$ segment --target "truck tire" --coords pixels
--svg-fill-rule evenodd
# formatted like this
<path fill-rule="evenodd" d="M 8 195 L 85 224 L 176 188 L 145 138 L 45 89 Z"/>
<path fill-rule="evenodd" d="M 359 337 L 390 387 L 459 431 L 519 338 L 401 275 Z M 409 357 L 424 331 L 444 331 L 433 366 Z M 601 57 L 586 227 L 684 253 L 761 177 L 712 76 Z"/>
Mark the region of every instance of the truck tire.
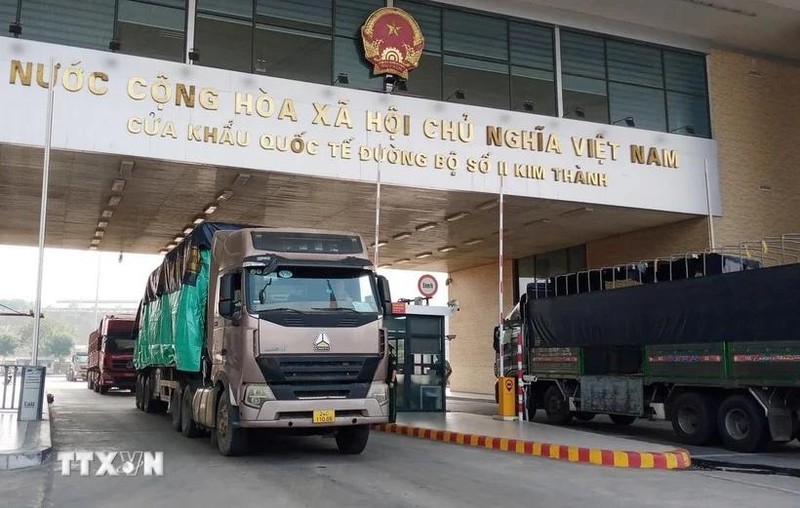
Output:
<path fill-rule="evenodd" d="M 189 385 L 184 385 L 181 391 L 180 401 L 181 400 L 179 412 L 180 416 L 180 425 L 179 429 L 184 436 L 188 438 L 195 438 L 200 436 L 201 432 L 193 418 L 192 406 L 193 402 L 194 392 Z"/>
<path fill-rule="evenodd" d="M 337 432 L 335 437 L 338 449 L 341 454 L 350 455 L 357 455 L 363 452 L 367 444 L 369 436 L 369 427 L 366 425 L 357 425 L 359 426 L 343 427 Z"/>
<path fill-rule="evenodd" d="M 87 389 L 93 390 L 92 378 L 91 374 L 87 374 Z"/>
<path fill-rule="evenodd" d="M 544 398 L 544 408 L 547 418 L 548 423 L 560 425 L 567 425 L 572 419 L 572 415 L 570 411 L 568 402 L 563 396 L 559 387 L 553 384 L 545 391 Z"/>
<path fill-rule="evenodd" d="M 101 385 L 96 381 L 93 384 L 93 390 L 95 393 L 99 393 Z"/>
<path fill-rule="evenodd" d="M 709 396 L 699 393 L 687 392 L 678 396 L 671 405 L 671 418 L 673 431 L 682 443 L 693 445 L 703 445 L 709 442 L 716 434 L 716 418 L 714 405 L 712 400 Z"/>
<path fill-rule="evenodd" d="M 627 426 L 632 424 L 638 418 L 635 416 L 629 415 L 609 414 L 609 417 L 614 424 L 620 426 Z"/>
<path fill-rule="evenodd" d="M 174 430 L 180 432 L 182 429 L 181 425 L 182 411 L 182 400 L 181 396 L 182 392 L 179 388 L 174 388 L 170 394 L 169 411 L 171 418 L 171 425 Z"/>
<path fill-rule="evenodd" d="M 597 414 L 589 412 L 583 411 L 579 411 L 574 413 L 574 417 L 578 420 L 583 422 L 587 422 L 593 420 L 596 415 Z"/>
<path fill-rule="evenodd" d="M 99 388 L 99 392 L 102 396 L 103 395 L 107 394 L 110 388 L 109 386 L 100 386 Z"/>
<path fill-rule="evenodd" d="M 223 391 L 218 401 L 214 435 L 219 453 L 225 456 L 238 456 L 244 454 L 247 450 L 247 437 L 246 429 L 238 427 L 239 419 L 239 415 L 238 408 L 231 406 L 227 395 L 227 391 Z"/>
<path fill-rule="evenodd" d="M 536 395 L 532 390 L 528 390 L 527 398 L 526 403 L 528 415 L 528 421 L 533 421 L 537 412 Z"/>
<path fill-rule="evenodd" d="M 767 420 L 762 409 L 749 395 L 731 395 L 724 400 L 719 409 L 717 417 L 717 425 L 719 433 L 726 448 L 731 450 L 748 453 L 759 451 L 765 447 L 770 437 Z"/>

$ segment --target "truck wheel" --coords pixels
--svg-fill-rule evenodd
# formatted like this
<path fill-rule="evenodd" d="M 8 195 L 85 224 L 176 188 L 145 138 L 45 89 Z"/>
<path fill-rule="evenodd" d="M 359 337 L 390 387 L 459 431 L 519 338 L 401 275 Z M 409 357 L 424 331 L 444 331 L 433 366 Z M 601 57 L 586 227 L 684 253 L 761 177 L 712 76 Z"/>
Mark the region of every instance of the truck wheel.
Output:
<path fill-rule="evenodd" d="M 193 418 L 193 413 L 192 408 L 194 392 L 189 385 L 185 385 L 181 392 L 180 400 L 181 400 L 179 412 L 180 418 L 180 425 L 179 429 L 184 436 L 188 438 L 195 438 L 199 436 L 201 432 Z"/>
<path fill-rule="evenodd" d="M 688 392 L 678 396 L 672 404 L 671 413 L 672 426 L 674 432 L 681 442 L 692 445 L 703 445 L 707 443 L 715 436 L 716 428 L 715 409 L 711 398 L 704 394 Z"/>
<path fill-rule="evenodd" d="M 628 415 L 610 414 L 609 417 L 614 424 L 620 426 L 627 426 L 632 424 L 637 418 L 636 416 Z"/>
<path fill-rule="evenodd" d="M 548 423 L 560 425 L 567 425 L 572 419 L 572 417 L 567 400 L 563 396 L 561 391 L 557 386 L 553 384 L 546 391 L 544 395 L 544 408 L 547 418 Z"/>
<path fill-rule="evenodd" d="M 574 417 L 578 420 L 583 422 L 587 422 L 593 420 L 596 415 L 595 413 L 587 412 L 583 411 L 579 411 L 574 413 Z"/>
<path fill-rule="evenodd" d="M 169 411 L 171 418 L 171 426 L 176 431 L 181 431 L 182 403 L 181 392 L 180 388 L 174 388 L 170 394 Z"/>
<path fill-rule="evenodd" d="M 732 395 L 725 399 L 718 410 L 717 423 L 719 433 L 726 448 L 736 451 L 748 453 L 758 451 L 764 447 L 769 439 L 768 423 L 762 409 L 751 397 L 742 395 Z"/>
<path fill-rule="evenodd" d="M 227 391 L 223 391 L 219 398 L 217 409 L 215 428 L 215 436 L 218 449 L 220 453 L 225 456 L 236 456 L 244 454 L 247 449 L 247 438 L 246 429 L 238 427 L 239 419 L 239 415 L 238 408 L 231 406 L 227 395 Z"/>
<path fill-rule="evenodd" d="M 95 393 L 99 393 L 101 385 L 100 386 L 99 382 L 95 381 L 93 384 L 93 390 Z"/>
<path fill-rule="evenodd" d="M 87 389 L 93 389 L 92 383 L 92 379 L 91 374 L 87 374 Z"/>
<path fill-rule="evenodd" d="M 369 427 L 365 425 L 346 427 L 341 428 L 336 434 L 335 439 L 340 453 L 347 455 L 357 455 L 363 452 L 367 444 L 369 436 Z"/>
<path fill-rule="evenodd" d="M 103 395 L 107 394 L 109 390 L 110 387 L 106 386 L 100 386 L 99 389 L 99 393 Z"/>

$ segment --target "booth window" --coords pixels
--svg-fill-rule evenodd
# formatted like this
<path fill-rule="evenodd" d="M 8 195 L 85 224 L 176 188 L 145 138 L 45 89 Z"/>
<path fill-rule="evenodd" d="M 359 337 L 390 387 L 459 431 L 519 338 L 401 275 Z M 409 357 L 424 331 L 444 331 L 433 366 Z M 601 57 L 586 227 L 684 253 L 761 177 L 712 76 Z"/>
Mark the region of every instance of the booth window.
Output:
<path fill-rule="evenodd" d="M 114 24 L 115 0 L 82 0 L 78 2 L 71 0 L 25 0 L 22 4 L 20 22 L 22 29 L 21 38 L 92 49 L 107 50 L 112 37 Z M 4 31 L 7 35 L 8 25 L 16 15 L 17 3 L 4 0 L 0 2 L 0 12 L 5 23 Z M 10 13 L 12 19 L 7 19 Z"/>

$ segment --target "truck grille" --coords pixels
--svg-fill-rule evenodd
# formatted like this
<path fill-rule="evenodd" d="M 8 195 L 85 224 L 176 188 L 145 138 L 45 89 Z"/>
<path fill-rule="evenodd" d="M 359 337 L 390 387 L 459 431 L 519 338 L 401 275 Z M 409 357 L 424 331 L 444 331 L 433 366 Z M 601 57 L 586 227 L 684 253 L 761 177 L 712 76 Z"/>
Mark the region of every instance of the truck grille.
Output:
<path fill-rule="evenodd" d="M 110 368 L 114 370 L 124 370 L 132 368 L 132 360 L 126 359 L 112 359 Z"/>
<path fill-rule="evenodd" d="M 259 356 L 256 360 L 267 382 L 271 385 L 277 398 L 283 400 L 293 400 L 313 398 L 359 398 L 364 397 L 374 377 L 380 358 L 376 356 L 344 355 L 277 355 L 275 356 Z"/>

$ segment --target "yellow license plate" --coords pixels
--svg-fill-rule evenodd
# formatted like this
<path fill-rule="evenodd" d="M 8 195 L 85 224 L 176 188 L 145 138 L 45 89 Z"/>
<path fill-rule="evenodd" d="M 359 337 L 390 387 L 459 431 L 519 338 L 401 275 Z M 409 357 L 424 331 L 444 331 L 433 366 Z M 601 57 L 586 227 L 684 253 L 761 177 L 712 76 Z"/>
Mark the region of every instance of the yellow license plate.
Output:
<path fill-rule="evenodd" d="M 331 423 L 335 422 L 335 410 L 317 410 L 313 412 L 313 423 L 317 424 L 326 423 Z"/>

